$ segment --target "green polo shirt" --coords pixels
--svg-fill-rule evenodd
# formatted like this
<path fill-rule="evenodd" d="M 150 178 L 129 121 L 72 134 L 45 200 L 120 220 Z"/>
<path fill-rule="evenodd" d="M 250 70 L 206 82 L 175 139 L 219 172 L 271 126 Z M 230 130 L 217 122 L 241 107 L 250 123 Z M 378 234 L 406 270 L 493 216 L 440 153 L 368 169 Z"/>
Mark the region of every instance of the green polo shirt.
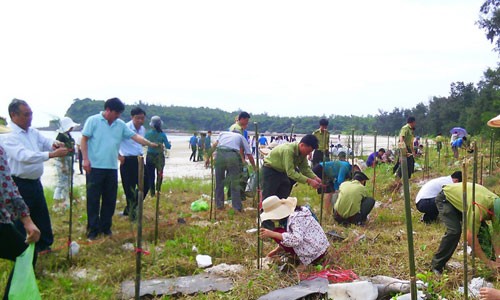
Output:
<path fill-rule="evenodd" d="M 405 124 L 401 129 L 399 136 L 404 138 L 404 142 L 407 148 L 410 149 L 411 149 L 412 154 L 414 152 L 413 143 L 414 138 L 413 131 L 409 124 Z"/>
<path fill-rule="evenodd" d="M 361 184 L 361 182 L 357 180 L 341 183 L 339 190 L 339 195 L 334 207 L 335 211 L 343 218 L 348 218 L 360 212 L 361 202 L 364 197 L 368 197 L 368 193 L 365 186 Z"/>
<path fill-rule="evenodd" d="M 323 131 L 323 132 L 319 129 L 318 129 L 314 131 L 313 134 L 317 138 L 319 143 L 318 146 L 318 150 L 323 151 L 328 151 L 329 148 L 330 134 L 328 130 Z"/>
<path fill-rule="evenodd" d="M 475 212 L 475 218 L 473 218 L 472 209 L 472 183 L 467 183 L 467 226 L 472 232 L 472 225 L 475 221 L 475 234 L 477 234 L 482 220 L 491 220 L 491 216 L 488 212 L 494 213 L 494 200 L 499 197 L 482 185 L 476 184 L 475 190 L 476 196 L 475 200 L 476 204 Z M 463 194 L 462 183 L 456 183 L 447 185 L 442 188 L 448 202 L 461 212 L 463 212 Z"/>
<path fill-rule="evenodd" d="M 300 155 L 298 142 L 294 142 L 280 145 L 273 149 L 264 159 L 264 166 L 270 167 L 279 172 L 286 173 L 289 178 L 300 183 L 306 183 L 308 178 L 315 178 L 316 176 L 312 171 L 308 164 L 307 157 Z M 298 173 L 295 169 L 298 168 Z"/>
<path fill-rule="evenodd" d="M 234 132 L 238 132 L 243 135 L 244 133 L 244 131 L 240 124 L 238 122 L 234 123 L 234 124 L 230 126 L 229 131 Z"/>

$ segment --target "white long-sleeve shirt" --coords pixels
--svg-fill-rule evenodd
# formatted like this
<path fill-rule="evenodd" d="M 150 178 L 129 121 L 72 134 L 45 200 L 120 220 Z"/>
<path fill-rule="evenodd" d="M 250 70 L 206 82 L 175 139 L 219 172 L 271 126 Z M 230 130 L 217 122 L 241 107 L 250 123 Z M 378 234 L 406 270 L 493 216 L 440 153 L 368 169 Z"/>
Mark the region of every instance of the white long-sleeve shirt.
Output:
<path fill-rule="evenodd" d="M 49 159 L 49 153 L 52 149 L 54 141 L 45 137 L 36 129 L 30 127 L 27 131 L 21 128 L 10 121 L 9 126 L 13 131 L 9 133 L 2 139 L 4 150 L 6 151 L 8 158 L 8 163 L 11 169 L 11 175 L 25 179 L 31 179 L 35 180 L 40 178 L 43 173 L 43 162 Z"/>

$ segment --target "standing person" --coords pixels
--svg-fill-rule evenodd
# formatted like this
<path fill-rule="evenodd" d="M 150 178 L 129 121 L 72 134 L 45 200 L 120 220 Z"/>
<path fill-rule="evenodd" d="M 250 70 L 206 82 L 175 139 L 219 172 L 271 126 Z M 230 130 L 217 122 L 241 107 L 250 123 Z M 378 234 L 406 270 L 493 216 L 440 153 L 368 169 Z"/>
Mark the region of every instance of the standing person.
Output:
<path fill-rule="evenodd" d="M 29 208 L 23 200 L 14 181 L 13 181 L 7 159 L 6 153 L 0 145 L 0 207 L 3 207 L 0 211 L 0 239 L 3 243 L 0 243 L 0 258 L 6 259 L 15 262 L 16 258 L 22 254 L 27 248 L 29 243 L 37 243 L 40 237 L 40 231 L 33 222 L 30 216 Z M 3 299 L 8 299 L 13 273 L 13 267 L 9 276 L 5 290 Z M 18 219 L 23 225 L 26 235 L 24 235 L 16 229 L 13 221 Z M 8 133 L 12 130 L 0 124 L 0 134 Z M 32 262 L 36 263 L 36 252 Z"/>
<path fill-rule="evenodd" d="M 189 160 L 195 162 L 196 162 L 196 154 L 198 141 L 197 137 L 197 133 L 195 132 L 194 132 L 189 141 L 189 146 L 192 152 L 190 157 Z"/>
<path fill-rule="evenodd" d="M 54 239 L 53 235 L 49 213 L 40 178 L 43 174 L 44 162 L 50 158 L 66 156 L 69 151 L 63 143 L 44 137 L 37 129 L 31 128 L 33 112 L 25 100 L 14 99 L 9 105 L 9 113 L 11 120 L 9 125 L 12 130 L 6 137 L 4 141 L 4 148 L 8 157 L 8 163 L 11 169 L 12 177 L 17 186 L 22 197 L 30 210 L 31 217 L 34 223 L 41 231 L 41 236 L 36 245 L 36 252 L 49 251 Z M 16 225 L 19 231 L 25 236 L 23 225 L 18 221 Z"/>
<path fill-rule="evenodd" d="M 212 147 L 212 151 L 216 149 L 217 153 L 215 160 L 215 178 L 216 182 L 215 195 L 217 209 L 224 209 L 224 183 L 229 180 L 230 184 L 231 198 L 233 208 L 237 211 L 242 212 L 240 181 L 241 175 L 241 163 L 240 149 L 244 148 L 244 154 L 248 159 L 253 167 L 255 167 L 255 163 L 248 143 L 244 137 L 240 134 L 235 132 L 221 132 L 219 135 L 217 140 Z M 210 164 L 209 158 L 207 158 L 206 165 Z"/>
<path fill-rule="evenodd" d="M 494 208 L 500 204 L 498 196 L 483 186 L 478 184 L 475 185 L 475 203 L 472 202 L 472 191 L 473 183 L 467 182 L 467 240 L 470 246 L 475 239 L 475 250 L 476 257 L 480 258 L 489 268 L 496 270 L 500 267 L 500 263 L 495 257 L 495 251 L 498 255 L 500 249 L 498 244 L 493 244 L 493 241 L 498 241 L 498 232 L 493 231 L 493 238 L 486 221 L 491 220 L 498 223 L 499 211 Z M 446 264 L 453 254 L 461 238 L 462 233 L 463 193 L 463 183 L 452 183 L 444 186 L 442 190 L 438 195 L 435 200 L 439 213 L 440 218 L 446 228 L 446 231 L 437 250 L 432 259 L 432 269 L 434 273 L 438 274 L 442 273 Z M 475 219 L 473 218 L 472 211 L 473 205 L 476 205 Z M 475 229 L 473 233 L 472 229 L 475 223 Z"/>
<path fill-rule="evenodd" d="M 375 167 L 379 162 L 383 162 L 382 158 L 385 153 L 386 152 L 384 148 L 381 148 L 377 151 L 379 152 L 374 152 L 369 155 L 367 159 L 366 164 L 369 167 Z"/>
<path fill-rule="evenodd" d="M 241 111 L 238 115 L 236 121 L 235 119 L 235 123 L 230 126 L 229 131 L 234 132 L 238 132 L 245 137 L 247 141 L 248 137 L 245 133 L 247 127 L 249 122 L 250 117 L 251 118 L 250 114 L 244 111 Z"/>
<path fill-rule="evenodd" d="M 70 133 L 75 127 L 81 125 L 76 123 L 69 117 L 63 117 L 60 122 L 59 134 L 57 135 L 56 140 L 62 142 L 69 151 L 68 155 L 56 158 L 55 163 L 57 174 L 57 182 L 55 187 L 53 199 L 55 203 L 53 207 L 55 211 L 59 210 L 63 210 L 69 207 L 69 194 L 70 176 L 73 176 L 73 163 L 75 142 Z"/>
<path fill-rule="evenodd" d="M 212 146 L 211 135 L 212 137 L 212 132 L 213 131 L 209 130 L 207 131 L 207 135 L 205 139 L 205 155 L 204 159 L 206 160 L 210 155 L 209 156 L 209 152 Z"/>
<path fill-rule="evenodd" d="M 414 157 L 416 156 L 416 152 L 413 146 L 414 133 L 416 122 L 415 117 L 411 116 L 407 118 L 407 124 L 402 127 L 399 135 L 400 137 L 400 143 L 404 143 L 406 147 L 407 154 L 406 154 L 408 173 L 408 178 L 411 178 L 411 176 L 414 172 L 414 164 L 415 162 Z M 398 160 L 397 166 L 398 164 L 397 174 L 400 179 L 402 177 L 401 166 Z"/>
<path fill-rule="evenodd" d="M 314 168 L 318 163 L 323 161 L 323 155 L 325 155 L 325 161 L 329 161 L 329 153 L 328 149 L 329 145 L 328 143 L 330 139 L 330 134 L 328 130 L 328 125 L 329 123 L 327 119 L 323 118 L 319 121 L 320 127 L 312 133 L 318 140 L 318 148 L 314 152 L 312 159 L 312 167 Z"/>
<path fill-rule="evenodd" d="M 111 236 L 112 218 L 116 207 L 117 185 L 118 154 L 120 145 L 122 141 L 130 138 L 142 145 L 153 147 L 158 145 L 147 140 L 129 128 L 119 117 L 126 107 L 121 100 L 117 98 L 111 98 L 106 101 L 104 105 L 104 111 L 89 117 L 86 121 L 82 133 L 81 147 L 83 156 L 83 166 L 86 173 L 87 205 L 87 214 L 88 218 L 87 233 L 88 240 L 95 240 L 101 233 L 107 236 Z"/>
<path fill-rule="evenodd" d="M 443 146 L 443 142 L 445 141 L 444 137 L 443 137 L 441 132 L 439 132 L 436 137 L 435 140 L 437 152 L 440 152 Z"/>
<path fill-rule="evenodd" d="M 204 157 L 205 143 L 206 134 L 204 133 L 200 133 L 200 137 L 198 139 L 198 144 L 197 142 L 198 150 L 198 161 L 203 161 Z"/>
<path fill-rule="evenodd" d="M 320 178 L 314 174 L 308 163 L 307 158 L 310 153 L 318 147 L 318 140 L 314 135 L 308 134 L 303 137 L 300 142 L 289 143 L 277 146 L 264 158 L 264 165 L 262 169 L 263 185 L 263 199 L 276 194 L 281 200 L 289 197 L 292 187 L 297 182 L 307 184 L 316 189 L 320 187 L 322 183 Z"/>
<path fill-rule="evenodd" d="M 256 153 L 257 143 L 256 139 L 257 141 L 257 137 L 254 135 L 253 137 L 252 135 L 251 143 L 252 155 L 255 155 Z"/>
<path fill-rule="evenodd" d="M 138 156 L 143 156 L 143 148 L 141 144 L 131 139 L 126 139 L 121 141 L 119 150 L 120 172 L 122 185 L 126 198 L 126 205 L 122 214 L 124 216 L 129 216 L 130 220 L 134 221 L 137 217 L 138 195 L 138 185 L 139 181 L 138 172 L 139 167 Z M 125 124 L 131 131 L 144 138 L 146 130 L 143 125 L 147 113 L 141 107 L 136 107 L 131 110 L 131 120 Z M 144 178 L 140 179 L 144 181 L 144 198 L 147 194 L 148 190 L 147 175 L 145 174 Z"/>
<path fill-rule="evenodd" d="M 325 162 L 323 168 L 323 162 L 321 162 L 312 169 L 317 176 L 323 180 L 323 172 L 325 176 L 325 181 L 324 179 L 325 186 L 317 189 L 318 194 L 321 194 L 324 190 L 325 200 L 324 198 L 325 207 L 326 211 L 332 211 L 332 205 L 334 205 L 338 197 L 338 193 L 340 185 L 347 179 L 350 178 L 351 168 L 350 163 L 346 161 L 346 153 L 342 151 L 338 155 L 338 160 Z"/>
<path fill-rule="evenodd" d="M 456 159 L 458 159 L 459 155 L 459 149 L 462 148 L 467 149 L 469 144 L 467 139 L 464 135 L 464 137 L 459 137 L 453 141 L 451 145 L 455 160 Z"/>
<path fill-rule="evenodd" d="M 149 182 L 148 184 L 150 188 L 152 198 L 155 194 L 155 191 L 159 190 L 162 181 L 165 162 L 163 147 L 148 147 L 147 153 L 146 164 L 146 171 Z M 153 116 L 149 124 L 151 128 L 146 134 L 146 139 L 151 141 L 159 145 L 163 145 L 167 149 L 171 149 L 171 145 L 166 135 L 162 129 L 163 122 L 159 116 Z M 156 180 L 154 179 L 156 174 Z"/>
<path fill-rule="evenodd" d="M 264 134 L 261 134 L 259 140 L 258 139 L 259 143 L 259 146 L 262 147 L 268 146 L 269 144 L 266 137 L 265 138 Z"/>
<path fill-rule="evenodd" d="M 366 181 L 370 179 L 362 172 L 355 172 L 352 181 L 341 183 L 339 190 L 339 195 L 334 207 L 334 218 L 339 224 L 346 225 L 352 224 L 357 225 L 363 225 L 367 222 L 367 217 L 373 208 L 375 203 L 374 199 L 368 196 L 368 192 L 366 189 Z"/>
<path fill-rule="evenodd" d="M 424 184 L 417 194 L 416 199 L 416 206 L 418 210 L 424 214 L 421 220 L 427 224 L 429 224 L 432 222 L 437 221 L 439 213 L 436 204 L 435 200 L 438 195 L 441 191 L 444 185 L 455 183 L 462 182 L 462 171 L 456 171 L 450 176 L 445 176 L 433 179 Z"/>

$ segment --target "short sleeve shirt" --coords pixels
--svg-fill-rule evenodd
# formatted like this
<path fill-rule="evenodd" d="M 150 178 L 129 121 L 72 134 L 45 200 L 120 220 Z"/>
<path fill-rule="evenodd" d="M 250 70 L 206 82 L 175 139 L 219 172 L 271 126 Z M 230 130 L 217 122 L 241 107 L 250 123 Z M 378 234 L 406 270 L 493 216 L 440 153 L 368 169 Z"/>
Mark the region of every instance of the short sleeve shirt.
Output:
<path fill-rule="evenodd" d="M 82 131 L 82 135 L 88 137 L 88 156 L 92 168 L 109 169 L 118 169 L 118 155 L 120 144 L 123 140 L 132 138 L 136 133 L 126 126 L 126 123 L 119 119 L 117 119 L 110 125 L 101 112 L 88 118 L 85 123 L 84 127 Z"/>

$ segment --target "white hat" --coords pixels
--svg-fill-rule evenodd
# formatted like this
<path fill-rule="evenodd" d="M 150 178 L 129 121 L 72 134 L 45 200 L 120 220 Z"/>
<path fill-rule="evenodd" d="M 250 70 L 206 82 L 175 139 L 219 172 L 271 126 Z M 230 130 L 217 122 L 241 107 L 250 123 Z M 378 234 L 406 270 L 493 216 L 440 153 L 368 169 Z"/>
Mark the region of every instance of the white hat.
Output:
<path fill-rule="evenodd" d="M 270 196 L 263 200 L 262 204 L 262 208 L 264 212 L 261 215 L 261 221 L 270 220 L 279 220 L 289 216 L 295 209 L 297 204 L 297 198 L 293 197 L 289 197 L 286 199 L 281 199 L 274 195 Z"/>
<path fill-rule="evenodd" d="M 76 123 L 69 117 L 63 117 L 60 121 L 60 128 L 57 130 L 62 133 L 69 131 L 72 128 L 79 126 L 81 124 Z"/>
<path fill-rule="evenodd" d="M 155 125 L 159 125 L 161 127 L 163 123 L 160 117 L 158 116 L 154 116 L 151 118 L 150 125 L 151 127 L 155 127 Z"/>
<path fill-rule="evenodd" d="M 496 117 L 492 119 L 487 122 L 487 125 L 491 127 L 500 127 L 500 115 L 496 116 Z"/>

